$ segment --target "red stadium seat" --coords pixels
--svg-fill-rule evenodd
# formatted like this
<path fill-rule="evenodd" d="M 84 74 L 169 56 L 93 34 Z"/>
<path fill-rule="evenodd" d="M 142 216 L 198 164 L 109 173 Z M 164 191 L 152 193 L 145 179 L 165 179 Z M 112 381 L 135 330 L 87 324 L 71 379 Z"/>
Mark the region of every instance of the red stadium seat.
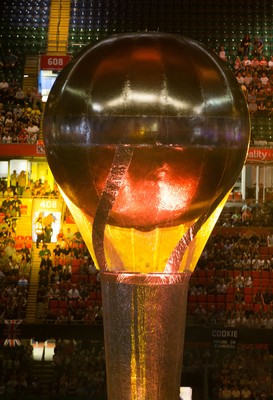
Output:
<path fill-rule="evenodd" d="M 59 307 L 59 300 L 55 299 L 51 299 L 49 302 L 49 308 L 52 309 L 58 309 Z"/>
<path fill-rule="evenodd" d="M 246 303 L 252 303 L 253 299 L 253 296 L 249 294 L 248 294 L 244 295 L 245 304 Z"/>

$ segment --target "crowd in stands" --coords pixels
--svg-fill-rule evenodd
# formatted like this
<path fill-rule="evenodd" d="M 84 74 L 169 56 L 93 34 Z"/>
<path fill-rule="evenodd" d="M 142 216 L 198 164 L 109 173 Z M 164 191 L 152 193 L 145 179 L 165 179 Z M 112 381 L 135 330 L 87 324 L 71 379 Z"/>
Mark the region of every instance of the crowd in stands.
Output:
<path fill-rule="evenodd" d="M 56 344 L 54 352 L 53 360 L 55 372 L 48 391 L 49 399 L 67 398 L 72 399 L 78 398 L 85 399 L 92 399 L 96 400 L 106 398 L 106 384 L 105 361 L 104 347 L 102 342 L 98 341 L 83 342 L 81 341 L 76 342 L 72 340 L 66 341 L 60 339 Z"/>
<path fill-rule="evenodd" d="M 190 320 L 207 326 L 220 325 L 228 327 L 273 328 L 273 294 L 270 286 L 273 280 L 273 233 L 269 232 L 265 237 L 255 233 L 257 227 L 271 227 L 273 219 L 272 210 L 268 205 L 251 207 L 248 203 L 245 208 L 226 208 L 220 217 L 217 226 L 225 228 L 250 228 L 249 233 L 241 234 L 239 230 L 226 234 L 222 232 L 212 235 L 205 248 L 190 282 L 188 309 Z M 53 323 L 82 323 L 87 324 L 102 323 L 102 310 L 99 275 L 85 246 L 80 239 L 60 235 L 52 254 L 45 244 L 39 253 L 40 259 L 39 288 L 37 298 L 37 316 Z M 183 372 L 194 372 L 205 367 L 207 371 L 209 398 L 213 400 L 236 399 L 273 400 L 273 357 L 269 349 L 252 349 L 239 346 L 232 350 L 188 350 L 184 351 Z M 0 195 L 3 199 L 0 212 L 4 214 L 0 226 L 0 321 L 7 319 L 21 319 L 25 317 L 29 279 L 31 271 L 31 251 L 27 241 L 17 248 L 16 222 L 20 215 L 20 197 L 59 197 L 58 187 L 50 188 L 47 182 L 27 182 L 24 176 L 21 181 L 15 170 L 16 176 L 15 188 L 11 180 L 11 188 L 0 187 Z M 59 340 L 56 345 L 53 361 L 54 365 L 54 376 L 48 389 L 48 399 L 53 400 L 63 398 L 104 398 L 106 385 L 104 349 L 101 343 L 66 342 Z M 263 41 L 259 38 L 252 39 L 247 35 L 243 38 L 237 58 L 231 67 L 244 93 L 252 120 L 257 117 L 266 118 L 273 116 L 273 57 L 263 56 Z M 18 86 L 2 80 L 0 84 L 0 144 L 35 144 L 39 139 L 42 115 L 41 95 L 36 88 L 29 88 L 26 93 Z M 32 371 L 32 349 L 28 347 L 5 348 L 0 346 L 0 397 L 23 399 L 32 394 L 34 399 L 40 396 L 40 386 Z M 223 45 L 218 54 L 226 63 L 228 58 Z M 252 137 L 254 145 L 259 143 Z"/>
<path fill-rule="evenodd" d="M 45 243 L 39 253 L 40 260 L 39 281 L 39 289 L 37 297 L 38 306 L 37 311 L 38 316 L 52 323 L 82 323 L 87 324 L 102 323 L 102 317 L 101 291 L 99 274 L 87 249 L 81 238 L 77 233 L 71 234 L 69 229 L 65 236 L 62 229 L 57 236 L 57 240 L 55 248 L 51 252 Z"/>
<path fill-rule="evenodd" d="M 256 231 L 251 224 L 238 223 L 238 217 L 234 226 L 231 230 L 232 222 L 225 226 L 226 216 L 222 218 L 223 224 L 218 226 L 209 240 L 200 258 L 190 281 L 188 309 L 192 322 L 202 323 L 206 325 L 214 325 L 254 327 L 273 328 L 273 293 L 271 288 L 273 279 L 273 231 L 268 229 L 262 234 Z M 241 211 L 237 213 L 239 217 L 244 214 L 244 205 Z M 228 212 L 230 221 L 233 214 Z"/>
<path fill-rule="evenodd" d="M 190 373 L 197 377 L 196 373 L 200 372 L 206 376 L 208 391 L 208 398 L 212 400 L 237 399 L 260 400 L 273 400 L 273 380 L 272 376 L 273 360 L 271 346 L 265 345 L 248 345 L 237 344 L 232 349 L 216 349 L 211 346 L 193 347 L 186 345 L 184 352 L 182 374 L 182 385 L 184 377 Z M 47 392 L 48 400 L 65 399 L 91 398 L 97 400 L 106 398 L 105 357 L 103 343 L 99 341 L 79 341 L 58 339 L 54 350 L 53 361 L 53 374 Z M 39 398 L 41 391 L 41 385 L 35 374 L 35 369 L 33 369 L 32 348 L 30 345 L 17 347 L 0 347 L 0 366 L 1 370 L 0 391 L 0 398 L 6 399 L 11 398 L 32 399 Z"/>
<path fill-rule="evenodd" d="M 33 373 L 32 362 L 33 364 L 32 353 L 32 346 L 28 345 L 21 345 L 23 346 L 11 347 L 0 346 L 0 369 L 1 373 L 0 384 L 0 399 L 18 399 L 27 400 L 40 398 L 40 386 L 36 376 Z"/>
<path fill-rule="evenodd" d="M 254 232 L 256 228 L 270 227 L 272 219 L 272 208 L 268 204 L 252 205 L 248 202 L 238 207 L 225 206 L 216 225 L 220 233 L 212 235 L 203 252 L 190 282 L 188 310 L 191 322 L 206 324 L 223 324 L 227 326 L 248 326 L 273 327 L 272 307 L 266 307 L 263 297 L 268 289 L 260 276 L 254 278 L 254 273 L 264 273 L 273 271 L 273 255 L 267 251 L 262 253 L 262 249 L 273 248 L 273 235 L 262 236 Z M 90 324 L 102 322 L 101 292 L 99 274 L 80 235 L 71 233 L 69 229 L 66 234 L 60 229 L 53 253 L 46 247 L 51 241 L 50 232 L 46 232 L 40 252 L 39 288 L 37 298 L 37 317 L 52 323 L 79 323 Z M 16 222 L 20 215 L 20 199 L 17 194 L 18 187 L 15 178 L 14 185 L 4 191 L 1 208 L 2 214 L 0 233 L 2 300 L 2 318 L 24 318 L 26 309 L 28 286 L 31 270 L 31 254 L 32 238 L 19 238 L 16 231 Z M 59 195 L 58 191 L 50 191 L 49 185 L 38 180 L 32 184 L 31 195 L 42 196 L 46 193 L 50 196 Z M 221 229 L 233 229 L 227 234 L 221 234 Z M 248 234 L 242 234 L 241 229 L 249 229 Z M 261 293 L 260 301 L 255 300 L 259 293 L 258 288 Z M 253 307 L 256 303 L 260 306 Z M 16 171 L 12 173 L 17 176 Z"/>
<path fill-rule="evenodd" d="M 4 201 L 13 201 L 13 203 L 16 198 L 17 203 L 16 205 L 18 213 L 20 213 L 20 208 L 19 206 L 23 203 L 18 198 L 60 198 L 60 192 L 57 184 L 54 184 L 52 188 L 47 180 L 42 181 L 41 179 L 34 180 L 30 179 L 27 179 L 27 172 L 22 170 L 19 174 L 15 169 L 10 177 L 10 186 L 7 187 L 6 181 L 0 181 L 0 198 L 4 198 Z M 7 205 L 10 206 L 10 204 Z"/>
<path fill-rule="evenodd" d="M 13 69 L 20 61 L 19 56 L 15 54 L 14 53 L 10 48 L 7 49 L 2 46 L 0 48 L 0 66 L 1 70 L 5 71 L 6 70 Z"/>
<path fill-rule="evenodd" d="M 195 347 L 186 344 L 184 351 L 182 374 L 182 385 L 185 376 L 191 373 L 196 378 L 198 372 L 206 376 L 209 400 L 227 400 L 235 399 L 258 400 L 273 400 L 273 379 L 272 375 L 273 359 L 271 346 L 265 345 L 246 345 L 236 344 L 233 349 L 216 349 L 211 346 Z M 103 342 L 99 341 L 79 341 L 58 339 L 56 343 L 53 358 L 53 372 L 47 392 L 47 399 L 51 400 L 62 399 L 89 399 L 100 400 L 106 398 L 106 385 L 105 358 Z M 10 398 L 31 399 L 40 398 L 41 390 L 41 384 L 35 375 L 35 369 L 33 369 L 33 350 L 31 345 L 24 345 L 16 347 L 0 347 L 0 368 L 1 372 L 0 389 L 0 398 L 6 399 Z"/>
<path fill-rule="evenodd" d="M 228 56 L 226 49 L 222 46 L 216 51 L 220 58 L 227 63 L 233 72 L 245 96 L 253 125 L 256 117 L 265 120 L 273 116 L 273 55 L 267 56 L 264 53 L 264 44 L 262 39 L 258 37 L 251 38 L 248 34 L 243 37 L 239 48 L 237 56 L 235 59 Z M 252 135 L 252 145 L 263 146 L 272 145 L 272 137 L 266 132 L 264 132 L 264 138 L 260 133 L 253 130 Z"/>
<path fill-rule="evenodd" d="M 4 346 L 0 346 L 0 370 L 1 374 L 0 383 L 0 399 L 6 400 L 11 399 L 34 400 L 41 398 L 45 398 L 49 400 L 66 399 L 88 399 L 99 400 L 106 399 L 106 385 L 105 362 L 104 349 L 103 342 L 91 340 L 89 341 L 79 341 L 58 339 L 56 342 L 53 358 L 53 368 L 49 386 L 45 393 L 40 381 L 35 372 L 33 353 L 33 348 L 31 344 L 22 344 L 16 347 Z"/>
<path fill-rule="evenodd" d="M 208 400 L 228 400 L 235 399 L 258 400 L 273 400 L 273 379 L 272 375 L 273 361 L 272 352 L 270 346 L 254 345 L 238 345 L 233 349 L 228 349 L 222 350 L 211 348 L 200 349 L 186 348 L 184 352 L 183 372 L 190 372 L 194 374 L 199 371 L 203 373 L 206 371 L 206 375 L 208 383 Z"/>
<path fill-rule="evenodd" d="M 20 213 L 17 196 L 16 194 L 12 199 L 8 196 L 3 200 L 1 207 L 0 236 L 0 285 L 1 289 L 0 302 L 0 320 L 9 319 L 21 319 L 25 318 L 27 301 L 29 278 L 31 273 L 31 255 L 32 237 L 27 237 L 17 236 L 16 226 L 18 217 Z"/>
<path fill-rule="evenodd" d="M 9 319 L 24 319 L 26 315 L 26 309 L 28 297 L 28 288 L 30 277 L 32 264 L 32 236 L 17 235 L 17 220 L 21 217 L 22 203 L 22 197 L 45 197 L 56 198 L 60 196 L 59 190 L 55 184 L 52 190 L 47 181 L 42 184 L 41 180 L 27 182 L 25 170 L 18 174 L 14 170 L 10 178 L 10 186 L 8 187 L 2 182 L 0 190 L 0 197 L 2 197 L 0 208 L 0 282 L 1 289 L 0 304 L 0 320 Z"/>
<path fill-rule="evenodd" d="M 265 236 L 255 233 L 256 228 L 268 228 L 268 233 L 273 220 L 272 207 L 265 203 L 261 205 L 248 202 L 239 206 L 226 206 L 218 219 L 217 226 L 220 233 L 211 236 L 200 258 L 190 283 L 188 309 L 191 322 L 209 325 L 220 324 L 227 326 L 273 327 L 273 312 L 270 299 L 266 307 L 263 297 L 269 295 L 268 281 L 262 281 L 262 277 L 253 274 L 271 272 L 273 268 L 273 255 L 267 251 L 262 253 L 262 249 L 273 248 L 273 234 Z M 46 247 L 51 241 L 52 228 L 46 226 L 44 231 L 43 246 L 40 250 L 39 288 L 37 298 L 37 317 L 52 323 L 77 323 L 90 324 L 102 322 L 101 292 L 99 274 L 79 233 L 72 234 L 68 228 L 66 235 L 60 229 L 53 253 Z M 30 196 L 37 197 L 56 197 L 60 195 L 56 184 L 52 191 L 46 180 L 43 184 L 40 180 L 29 182 L 22 192 L 18 188 L 19 174 L 14 170 L 10 178 L 10 186 L 2 191 L 3 198 L 0 210 L 2 214 L 0 229 L 0 269 L 2 278 L 1 313 L 2 318 L 24 318 L 26 310 L 28 287 L 31 270 L 31 257 L 32 237 L 24 238 L 18 237 L 16 226 L 20 213 L 22 201 L 29 186 Z M 221 234 L 221 229 L 231 229 L 228 234 Z M 249 229 L 248 234 L 242 234 L 241 229 Z M 260 301 L 255 300 L 259 294 L 258 288 L 261 293 Z M 22 197 L 18 197 L 18 192 L 22 193 Z"/>
<path fill-rule="evenodd" d="M 35 144 L 39 140 L 39 136 L 42 114 L 42 107 L 41 94 L 39 93 L 37 88 L 29 88 L 26 93 L 21 88 L 6 81 L 2 80 L 0 83 L 0 131 L 1 143 L 17 144 L 20 143 Z"/>
<path fill-rule="evenodd" d="M 8 238 L 2 241 L 1 240 L 0 257 L 0 286 L 1 290 L 0 299 L 0 320 L 2 323 L 4 319 L 24 319 L 26 315 L 26 310 L 28 295 L 29 282 L 31 271 L 31 252 L 30 250 L 32 242 L 29 238 L 23 238 L 29 241 Z M 7 228 L 4 226 L 0 234 L 8 232 Z"/>
<path fill-rule="evenodd" d="M 273 77 L 273 55 L 268 61 L 264 55 L 259 58 L 255 57 L 251 58 L 246 54 L 243 58 L 237 57 L 234 65 L 235 75 L 238 82 L 244 92 L 248 105 L 251 117 L 258 115 L 262 117 L 272 116 L 273 109 L 272 111 Z"/>
<path fill-rule="evenodd" d="M 273 276 L 273 233 L 268 228 L 264 236 L 257 234 L 251 224 L 240 222 L 236 218 L 236 228 L 249 229 L 245 235 L 240 229 L 225 233 L 220 230 L 211 236 L 199 260 L 195 271 L 190 281 L 188 310 L 190 322 L 214 325 L 273 328 L 273 294 L 270 287 Z M 38 296 L 42 305 L 47 304 L 45 319 L 54 323 L 97 323 L 102 321 L 101 297 L 99 275 L 85 246 L 80 237 L 77 242 L 69 231 L 67 237 L 61 230 L 52 254 L 44 245 L 41 251 L 40 288 Z M 249 203 L 241 207 L 240 215 L 244 214 L 246 208 L 251 208 Z M 232 213 L 225 210 L 222 227 L 226 228 L 225 222 L 227 211 L 232 217 Z M 41 315 L 45 314 L 44 310 Z"/>
<path fill-rule="evenodd" d="M 24 237 L 17 234 L 17 221 L 21 214 L 21 202 L 16 191 L 10 187 L 3 190 L 3 198 L 0 207 L 0 285 L 1 289 L 0 302 L 0 319 L 3 323 L 3 319 L 24 319 L 26 315 L 26 311 L 28 292 L 28 287 L 31 271 L 31 254 L 32 240 L 31 236 Z"/>
<path fill-rule="evenodd" d="M 273 114 L 273 56 L 265 56 L 263 53 L 263 43 L 262 39 L 256 37 L 252 39 L 248 34 L 242 40 L 236 59 L 229 57 L 223 45 L 216 51 L 220 58 L 228 63 L 233 72 L 245 95 L 251 117 L 271 117 Z M 4 77 L 0 83 L 0 133 L 1 143 L 37 143 L 41 126 L 41 121 L 43 109 L 42 104 L 42 98 L 37 88 L 28 88 L 25 93 L 18 85 L 6 81 Z"/>
<path fill-rule="evenodd" d="M 249 200 L 245 204 L 238 206 L 238 204 L 234 206 L 229 204 L 224 209 L 219 218 L 217 222 L 217 226 L 229 227 L 233 228 L 244 227 L 251 227 L 254 229 L 260 227 L 267 228 L 272 227 L 273 215 L 273 209 L 267 201 L 262 204 L 257 203 L 252 205 Z"/>

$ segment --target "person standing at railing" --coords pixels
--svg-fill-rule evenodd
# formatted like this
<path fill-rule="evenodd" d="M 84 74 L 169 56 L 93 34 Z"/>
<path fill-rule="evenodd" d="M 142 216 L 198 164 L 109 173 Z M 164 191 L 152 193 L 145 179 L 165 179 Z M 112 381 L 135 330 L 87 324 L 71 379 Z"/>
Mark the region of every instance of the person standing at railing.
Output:
<path fill-rule="evenodd" d="M 243 38 L 240 44 L 240 47 L 239 52 L 244 56 L 248 56 L 249 54 L 251 43 L 251 39 L 249 34 L 246 34 Z"/>
<path fill-rule="evenodd" d="M 42 217 L 38 217 L 38 218 L 35 224 L 35 232 L 37 236 L 36 243 L 36 248 L 39 248 L 39 244 L 41 241 L 44 242 L 44 229 L 42 221 Z"/>
<path fill-rule="evenodd" d="M 272 247 L 273 247 L 273 232 L 270 232 L 267 237 L 267 246 Z"/>
<path fill-rule="evenodd" d="M 26 174 L 24 170 L 22 170 L 19 175 L 18 178 L 18 196 L 21 197 L 23 196 L 23 193 L 26 186 Z"/>
<path fill-rule="evenodd" d="M 14 194 L 17 192 L 17 174 L 16 170 L 13 170 L 13 172 L 10 176 L 10 186 Z"/>

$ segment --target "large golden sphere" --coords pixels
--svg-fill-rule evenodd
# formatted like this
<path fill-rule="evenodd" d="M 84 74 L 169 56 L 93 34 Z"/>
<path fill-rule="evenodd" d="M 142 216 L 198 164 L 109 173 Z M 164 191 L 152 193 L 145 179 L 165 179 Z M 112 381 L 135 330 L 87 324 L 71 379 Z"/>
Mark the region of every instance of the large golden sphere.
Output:
<path fill-rule="evenodd" d="M 174 226 L 197 218 L 234 185 L 244 162 L 249 142 L 249 117 L 245 99 L 233 74 L 217 55 L 209 51 L 198 42 L 176 35 L 146 32 L 113 36 L 94 45 L 87 46 L 59 75 L 50 93 L 46 106 L 44 120 L 44 137 L 48 162 L 57 181 L 70 200 L 88 215 L 94 217 L 104 190 L 110 198 L 105 206 L 108 224 L 146 230 L 161 226 Z"/>

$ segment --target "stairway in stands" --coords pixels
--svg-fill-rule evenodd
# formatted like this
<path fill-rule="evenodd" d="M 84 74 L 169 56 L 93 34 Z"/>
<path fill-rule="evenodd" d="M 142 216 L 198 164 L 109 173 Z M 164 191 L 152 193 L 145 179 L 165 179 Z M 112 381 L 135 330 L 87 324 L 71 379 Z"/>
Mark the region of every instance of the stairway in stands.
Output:
<path fill-rule="evenodd" d="M 39 56 L 37 55 L 26 55 L 25 63 L 24 68 L 24 76 L 22 86 L 23 90 L 26 94 L 30 87 L 30 89 L 37 88 L 38 86 L 38 76 L 39 60 Z M 42 132 L 40 132 L 39 139 L 42 139 Z"/>
<path fill-rule="evenodd" d="M 24 71 L 24 76 L 22 88 L 25 93 L 27 92 L 28 88 L 30 88 L 37 87 L 38 83 L 38 72 L 39 56 L 37 55 L 27 55 L 25 60 Z"/>
<path fill-rule="evenodd" d="M 39 276 L 40 262 L 38 254 L 40 249 L 36 249 L 36 247 L 35 242 L 32 247 L 32 263 L 30 280 L 29 285 L 28 300 L 26 314 L 26 322 L 29 323 L 34 323 L 36 320 L 36 310 L 37 298 L 38 286 Z"/>
<path fill-rule="evenodd" d="M 32 250 L 32 264 L 31 275 L 29 285 L 28 301 L 26 315 L 26 323 L 33 323 L 37 322 L 37 319 L 43 319 L 44 315 L 47 310 L 47 305 L 43 303 L 43 309 L 37 309 L 37 295 L 39 284 L 39 277 L 40 263 L 41 261 L 39 255 L 42 246 L 41 242 L 38 250 L 36 247 L 36 243 L 33 243 Z M 55 243 L 47 244 L 48 249 L 52 252 L 55 247 Z"/>
<path fill-rule="evenodd" d="M 34 323 L 38 321 L 37 316 L 37 302 L 38 280 L 38 276 L 40 265 L 39 251 L 41 250 L 42 244 L 40 244 L 40 248 L 36 250 L 36 243 L 34 242 L 31 249 L 32 261 L 31 277 L 30 277 L 28 298 L 26 318 L 26 323 Z M 40 360 L 34 360 L 32 365 L 33 371 L 33 376 L 37 377 L 41 391 L 39 398 L 42 399 L 48 399 L 48 390 L 54 376 L 55 369 L 51 359 L 46 358 L 45 349 L 44 350 Z M 30 237 L 32 232 L 32 228 L 31 217 L 23 215 L 17 219 L 17 229 L 16 231 L 18 236 Z M 46 245 L 52 252 L 56 245 L 54 242 Z"/>
<path fill-rule="evenodd" d="M 48 31 L 48 41 L 47 54 L 54 55 L 67 55 L 68 37 L 70 17 L 70 0 L 61 0 L 63 1 L 55 0 L 51 0 L 50 15 Z"/>
<path fill-rule="evenodd" d="M 31 251 L 32 261 L 32 266 L 29 287 L 28 299 L 27 310 L 26 321 L 30 323 L 35 321 L 37 292 L 38 286 L 36 283 L 38 274 L 37 267 L 34 267 L 33 264 L 37 264 L 34 258 L 34 254 L 33 250 L 34 246 L 33 245 Z M 30 237 L 32 234 L 32 228 L 31 217 L 22 215 L 21 217 L 17 219 L 16 232 L 17 236 Z"/>
<path fill-rule="evenodd" d="M 40 399 L 49 399 L 50 395 L 49 394 L 49 389 L 52 384 L 53 379 L 54 381 L 55 372 L 55 368 L 53 362 L 53 351 L 52 351 L 55 346 L 55 341 L 49 340 L 46 342 L 36 342 L 33 339 L 33 353 L 32 374 L 36 377 L 39 384 L 40 390 Z M 48 351 L 49 346 L 51 349 L 51 351 Z"/>
<path fill-rule="evenodd" d="M 34 361 L 33 364 L 33 374 L 37 379 L 39 383 L 41 391 L 41 398 L 49 399 L 49 388 L 52 382 L 52 380 L 54 376 L 55 370 L 52 361 L 40 360 L 42 361 Z"/>

